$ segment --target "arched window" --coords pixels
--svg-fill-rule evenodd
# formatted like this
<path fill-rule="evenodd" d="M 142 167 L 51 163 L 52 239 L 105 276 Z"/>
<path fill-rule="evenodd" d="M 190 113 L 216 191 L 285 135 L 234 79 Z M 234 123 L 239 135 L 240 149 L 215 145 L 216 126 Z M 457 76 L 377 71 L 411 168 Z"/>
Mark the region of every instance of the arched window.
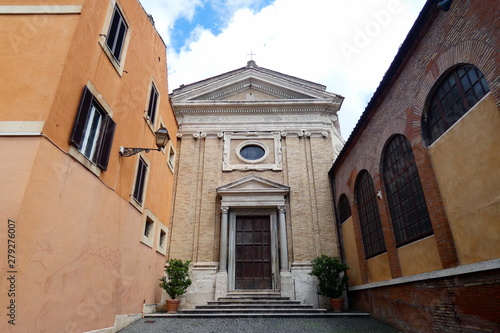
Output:
<path fill-rule="evenodd" d="M 414 157 L 410 143 L 404 135 L 395 135 L 387 142 L 383 157 L 383 176 L 397 246 L 406 244 L 429 235 L 433 233 L 432 227 Z"/>
<path fill-rule="evenodd" d="M 483 97 L 490 90 L 482 72 L 473 65 L 465 65 L 457 68 L 450 72 L 438 85 L 431 96 L 427 110 L 422 119 L 422 128 L 427 144 L 431 144 L 436 140 L 457 121 Z"/>
<path fill-rule="evenodd" d="M 358 176 L 356 181 L 355 192 L 358 209 L 362 235 L 366 259 L 370 258 L 386 251 L 386 250 L 381 223 L 373 181 L 367 170 L 362 170 Z"/>
<path fill-rule="evenodd" d="M 351 209 L 348 198 L 345 194 L 342 194 L 339 199 L 338 205 L 339 213 L 340 223 L 344 223 L 352 214 L 351 213 Z"/>

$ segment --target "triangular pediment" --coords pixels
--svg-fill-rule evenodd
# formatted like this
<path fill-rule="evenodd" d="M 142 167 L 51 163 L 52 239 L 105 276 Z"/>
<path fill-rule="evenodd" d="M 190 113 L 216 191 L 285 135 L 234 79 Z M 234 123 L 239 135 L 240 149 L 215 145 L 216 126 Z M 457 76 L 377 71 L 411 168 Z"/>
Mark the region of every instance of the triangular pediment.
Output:
<path fill-rule="evenodd" d="M 327 100 L 341 102 L 343 98 L 338 95 L 327 92 L 326 86 L 284 74 L 257 66 L 254 62 L 250 61 L 245 67 L 194 83 L 187 85 L 183 85 L 172 92 L 171 97 L 174 104 L 179 103 L 197 103 L 205 101 L 215 102 L 220 101 L 259 101 L 274 100 L 278 99 L 283 100 Z"/>
<path fill-rule="evenodd" d="M 285 185 L 277 183 L 273 181 L 254 175 L 250 175 L 233 182 L 223 186 L 217 188 L 217 192 L 220 194 L 239 193 L 284 193 L 289 191 L 289 187 Z"/>
<path fill-rule="evenodd" d="M 219 87 L 217 89 L 191 99 L 199 101 L 206 100 L 214 101 L 221 100 L 244 100 L 242 101 L 257 100 L 286 99 L 316 99 L 318 98 L 299 89 L 293 89 L 275 84 L 253 77 L 248 77 L 241 81 L 237 81 L 225 86 Z"/>

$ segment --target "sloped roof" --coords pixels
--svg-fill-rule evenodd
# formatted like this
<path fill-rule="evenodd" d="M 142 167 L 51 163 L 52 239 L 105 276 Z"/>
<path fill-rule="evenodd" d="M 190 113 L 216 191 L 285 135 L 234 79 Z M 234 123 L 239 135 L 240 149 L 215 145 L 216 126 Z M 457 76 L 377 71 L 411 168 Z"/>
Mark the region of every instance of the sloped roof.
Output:
<path fill-rule="evenodd" d="M 401 46 L 393 61 L 381 81 L 345 144 L 331 168 L 328 174 L 333 175 L 335 169 L 340 166 L 352 148 L 358 140 L 370 120 L 371 115 L 375 112 L 386 96 L 391 89 L 393 84 L 397 79 L 421 41 L 425 36 L 428 30 L 437 16 L 440 10 L 435 1 L 428 0 L 424 6 Z"/>
<path fill-rule="evenodd" d="M 248 94 L 243 94 L 246 92 L 253 97 L 252 101 L 259 100 L 270 100 L 274 99 L 285 100 L 319 100 L 337 104 L 339 108 L 343 100 L 342 96 L 332 93 L 326 91 L 326 86 L 257 66 L 254 60 L 250 60 L 247 64 L 247 66 L 190 84 L 182 86 L 174 90 L 170 95 L 174 104 L 193 103 L 223 101 L 230 103 L 235 103 L 235 101 L 248 100 Z"/>

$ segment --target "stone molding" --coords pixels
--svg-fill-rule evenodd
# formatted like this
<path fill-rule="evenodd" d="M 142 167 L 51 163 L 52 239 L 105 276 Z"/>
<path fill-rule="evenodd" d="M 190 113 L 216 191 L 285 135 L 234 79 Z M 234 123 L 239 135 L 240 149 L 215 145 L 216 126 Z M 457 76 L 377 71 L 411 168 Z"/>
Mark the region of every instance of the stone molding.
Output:
<path fill-rule="evenodd" d="M 326 87 L 322 85 L 277 72 L 258 67 L 252 67 L 250 68 L 243 68 L 216 76 L 205 80 L 175 89 L 172 94 L 172 99 L 174 104 L 185 101 L 208 100 L 218 100 L 242 91 L 242 90 L 253 89 L 259 90 L 282 99 L 296 99 L 300 97 L 303 99 L 328 99 L 341 104 L 343 98 L 339 95 L 331 93 L 325 91 Z"/>
<path fill-rule="evenodd" d="M 241 133 L 225 132 L 224 137 L 223 171 L 246 170 L 282 170 L 283 166 L 282 157 L 282 152 L 280 136 L 281 136 L 279 132 L 251 132 Z M 230 156 L 233 156 L 233 150 L 231 146 L 231 140 L 246 140 L 238 146 L 245 144 L 257 144 L 265 147 L 266 153 L 265 158 L 270 154 L 273 159 L 274 163 L 264 163 L 256 162 L 258 163 L 244 162 L 241 158 L 237 161 L 233 161 Z M 272 139 L 274 143 L 272 147 L 268 147 L 267 145 L 259 143 L 259 140 L 267 140 Z M 239 156 L 238 149 L 234 152 Z"/>

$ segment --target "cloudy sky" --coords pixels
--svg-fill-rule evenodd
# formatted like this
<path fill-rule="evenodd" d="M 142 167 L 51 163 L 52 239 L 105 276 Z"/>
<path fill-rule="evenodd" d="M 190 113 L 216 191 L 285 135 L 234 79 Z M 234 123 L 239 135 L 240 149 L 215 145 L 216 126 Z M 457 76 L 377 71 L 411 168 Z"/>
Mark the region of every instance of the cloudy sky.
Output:
<path fill-rule="evenodd" d="M 167 45 L 167 58 L 169 74 L 169 90 L 245 66 L 252 56 L 259 66 L 325 85 L 328 91 L 342 95 L 345 99 L 339 114 L 343 137 L 347 139 L 424 4 L 424 0 L 202 0 L 140 0 L 146 11 L 153 15 L 156 27 Z"/>

